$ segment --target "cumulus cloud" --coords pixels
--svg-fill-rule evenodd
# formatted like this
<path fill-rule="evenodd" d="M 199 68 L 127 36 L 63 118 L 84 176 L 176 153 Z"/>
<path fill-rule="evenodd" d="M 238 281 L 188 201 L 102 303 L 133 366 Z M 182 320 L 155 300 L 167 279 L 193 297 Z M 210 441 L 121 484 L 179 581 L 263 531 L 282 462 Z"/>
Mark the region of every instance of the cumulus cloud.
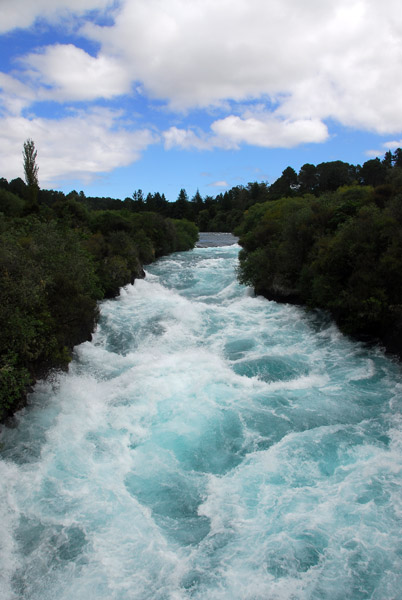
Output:
<path fill-rule="evenodd" d="M 51 186 L 53 181 L 60 179 L 80 179 L 87 183 L 100 173 L 108 172 L 118 167 L 126 166 L 139 159 L 142 151 L 158 140 L 149 129 L 129 131 L 118 126 L 119 114 L 108 110 L 97 109 L 89 113 L 80 113 L 58 120 L 38 118 L 30 120 L 20 116 L 10 116 L 0 119 L 0 161 L 3 167 L 2 174 L 9 179 L 23 175 L 22 152 L 23 142 L 28 138 L 34 139 L 38 152 L 38 161 L 40 168 L 40 186 Z"/>
<path fill-rule="evenodd" d="M 320 121 L 316 119 L 301 119 L 296 121 L 282 120 L 271 116 L 265 119 L 253 118 L 242 118 L 232 115 L 221 120 L 215 121 L 211 127 L 215 134 L 225 143 L 234 147 L 238 147 L 242 142 L 251 145 L 265 147 L 283 147 L 288 148 L 296 146 L 301 143 L 314 142 L 322 142 L 326 140 L 328 136 L 328 131 L 326 126 Z"/>
<path fill-rule="evenodd" d="M 163 132 L 164 144 L 166 149 L 170 149 L 174 147 L 179 147 L 185 149 L 195 149 L 204 150 L 211 149 L 213 145 L 206 135 L 198 131 L 197 133 L 191 129 L 181 129 L 174 126 Z"/>
<path fill-rule="evenodd" d="M 82 15 L 89 11 L 98 10 L 103 11 L 110 7 L 115 6 L 113 0 L 34 0 L 1 0 L 1 8 L 0 33 L 4 33 L 12 30 L 16 28 L 29 28 L 39 18 L 54 21 L 64 20 L 70 15 Z"/>
<path fill-rule="evenodd" d="M 166 148 L 180 147 L 186 149 L 237 148 L 244 144 L 266 147 L 293 147 L 299 144 L 324 142 L 328 137 L 327 123 L 333 120 L 350 127 L 396 136 L 402 131 L 402 77 L 402 13 L 399 0 L 339 0 L 335 3 L 315 0 L 197 0 L 37 0 L 3 0 L 1 31 L 30 26 L 38 18 L 55 21 L 73 15 L 81 17 L 80 35 L 97 44 L 98 50 L 96 57 L 71 44 L 55 44 L 30 53 L 17 64 L 13 76 L 0 76 L 3 92 L 0 98 L 8 115 L 16 117 L 34 101 L 43 100 L 95 102 L 98 98 L 109 100 L 123 94 L 134 94 L 140 89 L 146 99 L 154 99 L 172 111 L 180 112 L 186 125 L 166 127 L 162 137 Z M 198 109 L 210 109 L 210 128 L 204 131 L 191 125 L 190 119 Z M 112 18 L 95 22 L 89 11 L 100 11 Z M 240 110 L 239 105 L 250 106 L 250 110 Z"/>
<path fill-rule="evenodd" d="M 211 124 L 211 131 L 208 135 L 204 133 L 196 132 L 190 129 L 181 129 L 173 127 L 163 133 L 166 148 L 179 147 L 183 149 L 206 149 L 210 150 L 214 148 L 237 149 L 243 144 L 264 147 L 279 147 L 290 148 L 303 143 L 317 143 L 325 141 L 329 135 L 326 125 L 318 120 L 307 119 L 295 121 L 285 120 L 268 114 L 263 116 L 255 117 L 242 117 L 235 115 L 231 115 L 223 119 L 217 120 Z"/>
<path fill-rule="evenodd" d="M 57 44 L 45 48 L 42 52 L 32 53 L 26 56 L 22 61 L 32 79 L 36 80 L 40 85 L 44 86 L 41 91 L 42 97 L 47 97 L 61 101 L 72 100 L 93 100 L 97 98 L 109 98 L 129 92 L 131 87 L 130 80 L 124 67 L 115 59 L 101 54 L 97 57 L 93 57 L 81 49 L 71 44 Z"/>
<path fill-rule="evenodd" d="M 26 107 L 36 100 L 37 94 L 34 89 L 11 76 L 0 72 L 0 107 L 8 114 L 18 115 Z"/>
<path fill-rule="evenodd" d="M 103 51 L 120 57 L 130 70 L 132 80 L 140 81 L 147 93 L 156 98 L 165 99 L 174 110 L 217 105 L 226 100 L 239 101 L 264 98 L 277 105 L 281 116 L 291 122 L 332 118 L 344 124 L 384 133 L 402 130 L 402 104 L 398 101 L 402 91 L 400 72 L 402 61 L 402 16 L 399 3 L 395 0 L 379 3 L 374 0 L 339 0 L 335 3 L 310 0 L 302 3 L 298 0 L 206 0 L 125 0 L 116 16 L 114 25 L 105 27 L 88 24 L 84 30 L 85 34 L 102 45 Z"/>

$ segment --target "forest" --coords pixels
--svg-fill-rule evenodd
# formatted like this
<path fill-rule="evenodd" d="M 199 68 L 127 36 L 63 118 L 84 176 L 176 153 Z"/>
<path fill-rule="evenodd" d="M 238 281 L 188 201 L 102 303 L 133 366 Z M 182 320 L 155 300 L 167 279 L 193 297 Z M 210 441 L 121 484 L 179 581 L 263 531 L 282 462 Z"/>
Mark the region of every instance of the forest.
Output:
<path fill-rule="evenodd" d="M 66 369 L 71 359 L 73 346 L 90 338 L 98 318 L 98 301 L 117 295 L 121 287 L 144 275 L 143 266 L 168 253 L 193 248 L 199 231 L 233 232 L 240 236 L 241 253 L 238 279 L 269 299 L 305 304 L 309 309 L 326 309 L 344 332 L 368 340 L 381 341 L 389 351 L 402 355 L 402 175 L 402 149 L 398 149 L 358 166 L 339 161 L 303 165 L 298 173 L 288 166 L 274 183 L 254 182 L 233 188 L 215 197 L 196 194 L 190 199 L 182 188 L 176 201 L 168 202 L 163 192 L 145 194 L 139 189 L 125 199 L 86 197 L 84 193 L 73 190 L 69 194 L 39 188 L 34 146 L 30 141 L 31 164 L 24 164 L 25 179 L 0 180 L 0 406 L 0 421 L 23 405 L 27 392 L 37 379 L 46 376 L 54 369 Z"/>

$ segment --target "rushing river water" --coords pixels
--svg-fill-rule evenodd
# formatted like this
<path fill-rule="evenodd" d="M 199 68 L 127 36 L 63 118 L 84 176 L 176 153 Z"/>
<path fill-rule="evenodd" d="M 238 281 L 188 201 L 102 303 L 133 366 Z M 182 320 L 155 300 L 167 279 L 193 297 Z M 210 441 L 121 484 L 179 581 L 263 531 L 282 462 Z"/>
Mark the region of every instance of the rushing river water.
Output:
<path fill-rule="evenodd" d="M 400 366 L 375 349 L 371 351 L 343 337 L 329 320 L 317 314 L 307 314 L 300 308 L 267 301 L 236 282 L 237 245 L 200 248 L 167 257 L 148 267 L 147 278 L 123 289 L 119 298 L 102 303 L 102 318 L 92 341 L 79 346 L 68 374 L 37 386 L 29 407 L 17 415 L 17 426 L 3 430 L 0 469 L 0 599 L 5 600 L 393 600 L 402 598 L 402 439 Z M 230 236 L 212 236 L 207 243 L 230 243 Z"/>

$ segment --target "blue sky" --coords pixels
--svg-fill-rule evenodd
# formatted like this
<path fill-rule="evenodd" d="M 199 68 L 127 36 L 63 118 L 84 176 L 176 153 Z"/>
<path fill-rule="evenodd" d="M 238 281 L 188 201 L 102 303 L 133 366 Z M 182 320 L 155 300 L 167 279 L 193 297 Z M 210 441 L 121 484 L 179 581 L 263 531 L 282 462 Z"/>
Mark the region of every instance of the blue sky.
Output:
<path fill-rule="evenodd" d="M 23 175 L 21 150 L 27 137 L 34 140 L 38 153 L 40 187 L 64 190 L 82 190 L 88 195 L 126 198 L 136 190 L 165 193 L 168 199 L 174 201 L 183 186 L 191 197 L 198 188 L 202 195 L 214 195 L 233 186 L 258 180 L 272 183 L 289 164 L 298 171 L 302 165 L 340 159 L 357 165 L 402 145 L 402 13 L 398 0 L 327 0 L 167 0 L 2 0 L 0 12 L 0 176 L 10 179 Z"/>

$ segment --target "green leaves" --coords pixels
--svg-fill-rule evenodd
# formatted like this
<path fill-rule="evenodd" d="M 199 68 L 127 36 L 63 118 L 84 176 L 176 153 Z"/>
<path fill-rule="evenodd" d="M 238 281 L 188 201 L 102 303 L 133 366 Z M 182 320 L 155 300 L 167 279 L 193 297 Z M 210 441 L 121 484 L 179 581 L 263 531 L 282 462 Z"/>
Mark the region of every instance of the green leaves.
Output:
<path fill-rule="evenodd" d="M 285 198 L 252 207 L 245 215 L 240 242 L 244 249 L 240 254 L 240 280 L 254 286 L 256 290 L 270 298 L 288 301 L 296 300 L 309 306 L 323 308 L 330 311 L 344 331 L 356 335 L 369 335 L 385 339 L 396 327 L 395 316 L 397 308 L 402 305 L 402 229 L 399 217 L 401 203 L 398 188 L 393 195 L 388 189 L 380 202 L 372 187 L 352 185 L 340 188 L 335 192 L 326 193 L 319 197 Z M 399 329 L 402 334 L 402 325 L 398 317 Z"/>
<path fill-rule="evenodd" d="M 198 230 L 194 223 L 180 220 L 174 221 L 150 212 L 135 213 L 125 210 L 90 211 L 76 199 L 57 199 L 51 208 L 40 206 L 37 216 L 31 215 L 20 219 L 25 202 L 7 190 L 0 189 L 0 206 L 3 210 L 0 223 L 0 421 L 17 408 L 28 386 L 54 368 L 66 368 L 70 360 L 73 346 L 91 338 L 98 316 L 98 300 L 117 295 L 121 287 L 144 275 L 143 264 L 151 262 L 157 257 L 178 250 L 186 250 L 193 247 L 198 237 Z"/>
<path fill-rule="evenodd" d="M 77 232 L 59 227 L 55 221 L 41 222 L 32 217 L 22 221 L 10 222 L 7 231 L 0 237 L 0 329 L 2 333 L 0 340 L 0 418 L 19 402 L 27 385 L 53 367 L 63 368 L 69 363 L 69 353 L 65 350 L 90 337 L 97 317 L 97 299 L 100 293 L 92 259 L 82 245 L 81 235 Z"/>

